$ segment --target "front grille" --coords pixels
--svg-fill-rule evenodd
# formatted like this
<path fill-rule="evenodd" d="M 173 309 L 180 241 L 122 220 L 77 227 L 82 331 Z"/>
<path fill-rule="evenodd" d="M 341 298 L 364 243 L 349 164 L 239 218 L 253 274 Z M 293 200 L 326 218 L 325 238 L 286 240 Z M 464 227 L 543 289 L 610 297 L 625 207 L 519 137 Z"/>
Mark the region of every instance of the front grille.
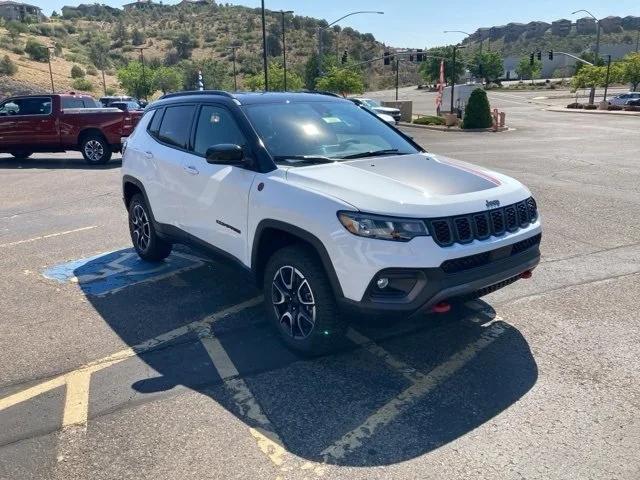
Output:
<path fill-rule="evenodd" d="M 507 253 L 502 253 L 502 249 L 507 247 L 502 247 L 498 249 L 469 256 L 448 260 L 442 263 L 441 268 L 445 273 L 457 273 L 486 265 L 496 260 L 515 255 L 535 246 L 540 244 L 541 240 L 541 234 L 539 234 L 511 245 L 511 250 Z M 496 253 L 500 251 L 500 256 Z"/>
<path fill-rule="evenodd" d="M 475 240 L 483 240 L 492 235 L 499 236 L 507 232 L 514 232 L 521 228 L 525 228 L 536 220 L 538 215 L 536 201 L 531 197 L 515 204 L 490 210 L 485 212 L 478 212 L 460 216 L 431 219 L 426 220 L 430 233 L 438 245 L 445 247 L 457 243 L 469 243 Z"/>

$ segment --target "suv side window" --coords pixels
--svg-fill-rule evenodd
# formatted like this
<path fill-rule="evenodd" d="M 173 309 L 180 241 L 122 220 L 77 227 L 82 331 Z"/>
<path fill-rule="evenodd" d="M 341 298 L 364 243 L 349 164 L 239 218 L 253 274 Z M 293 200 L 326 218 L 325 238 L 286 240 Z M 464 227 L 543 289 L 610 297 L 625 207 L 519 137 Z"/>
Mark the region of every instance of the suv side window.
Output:
<path fill-rule="evenodd" d="M 189 137 L 193 115 L 195 110 L 195 106 L 191 105 L 176 106 L 166 107 L 158 132 L 157 139 L 170 145 L 180 148 L 186 148 Z"/>
<path fill-rule="evenodd" d="M 207 149 L 212 146 L 219 144 L 235 144 L 245 148 L 247 144 L 245 137 L 230 112 L 224 108 L 211 105 L 203 105 L 198 116 L 193 150 L 196 155 L 205 156 Z"/>

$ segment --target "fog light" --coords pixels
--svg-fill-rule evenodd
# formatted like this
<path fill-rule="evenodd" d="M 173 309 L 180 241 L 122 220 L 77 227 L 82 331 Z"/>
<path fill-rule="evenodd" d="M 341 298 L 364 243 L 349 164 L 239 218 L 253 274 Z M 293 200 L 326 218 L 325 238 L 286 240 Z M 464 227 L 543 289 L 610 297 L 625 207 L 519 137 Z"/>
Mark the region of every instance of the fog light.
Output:
<path fill-rule="evenodd" d="M 381 278 L 377 280 L 376 284 L 379 290 L 380 289 L 385 289 L 389 284 L 389 279 L 387 278 Z"/>

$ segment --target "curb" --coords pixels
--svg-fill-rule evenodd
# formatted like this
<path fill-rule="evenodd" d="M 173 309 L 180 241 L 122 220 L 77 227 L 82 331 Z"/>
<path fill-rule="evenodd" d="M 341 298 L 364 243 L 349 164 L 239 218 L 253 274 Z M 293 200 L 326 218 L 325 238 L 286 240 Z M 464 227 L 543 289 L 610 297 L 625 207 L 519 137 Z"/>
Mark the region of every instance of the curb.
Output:
<path fill-rule="evenodd" d="M 421 129 L 444 132 L 469 133 L 480 132 L 484 132 L 497 133 L 507 131 L 514 130 L 508 127 L 501 127 L 495 132 L 494 132 L 493 128 L 469 129 L 464 129 L 433 125 L 423 125 L 415 124 L 407 122 L 399 122 L 398 126 Z"/>
<path fill-rule="evenodd" d="M 563 107 L 552 107 L 545 109 L 546 111 L 564 113 L 590 114 L 601 115 L 615 115 L 631 117 L 640 117 L 640 112 L 615 111 L 599 110 L 570 109 Z"/>

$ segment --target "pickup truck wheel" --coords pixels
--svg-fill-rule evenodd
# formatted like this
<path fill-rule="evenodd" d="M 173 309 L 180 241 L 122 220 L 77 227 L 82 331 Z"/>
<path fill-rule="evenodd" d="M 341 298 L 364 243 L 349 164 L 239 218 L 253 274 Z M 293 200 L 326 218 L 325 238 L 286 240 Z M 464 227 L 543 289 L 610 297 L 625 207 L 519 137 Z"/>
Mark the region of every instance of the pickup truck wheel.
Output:
<path fill-rule="evenodd" d="M 159 261 L 165 259 L 171 252 L 172 248 L 172 244 L 159 238 L 152 222 L 148 207 L 145 202 L 144 197 L 140 194 L 135 194 L 132 199 L 129 205 L 129 229 L 133 245 L 138 255 L 143 259 L 149 261 Z"/>
<path fill-rule="evenodd" d="M 346 327 L 340 317 L 340 313 L 324 268 L 318 259 L 309 249 L 299 245 L 281 248 L 269 260 L 265 270 L 263 289 L 267 314 L 277 329 L 286 345 L 294 350 L 307 355 L 317 355 L 326 353 L 343 345 L 345 341 L 344 332 Z"/>
<path fill-rule="evenodd" d="M 86 162 L 91 165 L 96 165 L 105 164 L 110 160 L 112 153 L 110 146 L 101 135 L 88 135 L 81 141 L 81 151 Z"/>
<path fill-rule="evenodd" d="M 33 153 L 34 152 L 24 151 L 15 151 L 10 154 L 16 159 L 24 160 L 25 159 L 29 158 Z"/>

